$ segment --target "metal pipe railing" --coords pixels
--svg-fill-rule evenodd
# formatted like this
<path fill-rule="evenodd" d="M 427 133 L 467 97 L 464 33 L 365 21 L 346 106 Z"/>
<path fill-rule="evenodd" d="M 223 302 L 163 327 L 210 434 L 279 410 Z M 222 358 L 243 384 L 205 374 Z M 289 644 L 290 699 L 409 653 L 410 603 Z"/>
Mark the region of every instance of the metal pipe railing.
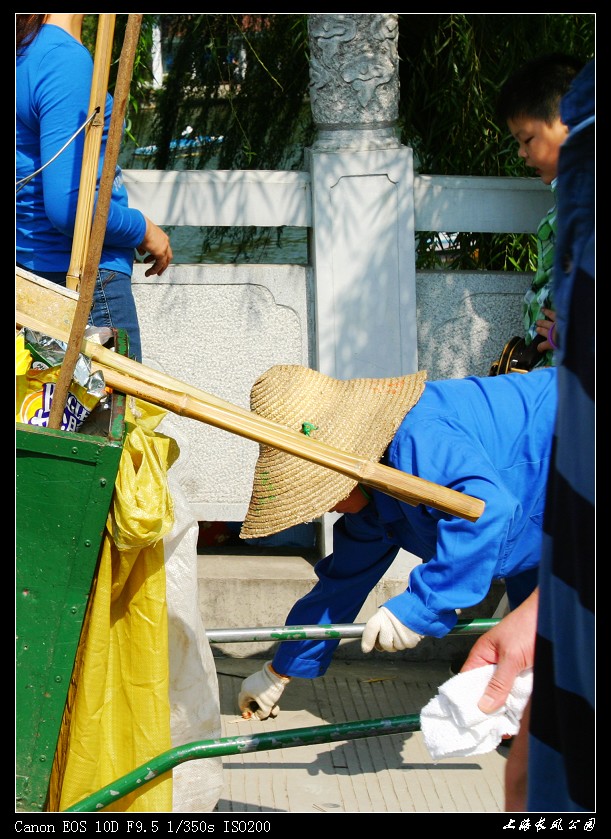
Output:
<path fill-rule="evenodd" d="M 273 641 L 326 640 L 360 638 L 364 630 L 365 624 L 331 624 L 323 625 L 286 626 L 268 627 L 236 628 L 228 629 L 224 628 L 210 629 L 205 632 L 210 643 L 254 642 Z M 475 619 L 459 621 L 449 634 L 456 635 L 469 635 L 482 634 L 498 623 L 500 619 Z"/>

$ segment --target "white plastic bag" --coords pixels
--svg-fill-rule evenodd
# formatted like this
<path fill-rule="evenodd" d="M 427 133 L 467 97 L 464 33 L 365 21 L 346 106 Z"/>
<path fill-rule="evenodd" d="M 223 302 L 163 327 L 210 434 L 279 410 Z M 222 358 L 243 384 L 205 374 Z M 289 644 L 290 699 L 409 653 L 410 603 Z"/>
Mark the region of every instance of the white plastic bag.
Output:
<path fill-rule="evenodd" d="M 197 553 L 198 523 L 194 518 L 183 487 L 189 461 L 186 438 L 178 431 L 176 418 L 168 414 L 157 429 L 177 441 L 181 454 L 167 473 L 175 510 L 174 528 L 164 539 L 167 597 L 169 646 L 171 726 L 172 747 L 176 747 L 196 741 L 221 738 L 221 727 L 218 682 L 215 663 L 201 616 L 198 597 Z M 213 812 L 223 789 L 223 770 L 221 756 L 183 762 L 173 769 L 173 812 Z"/>

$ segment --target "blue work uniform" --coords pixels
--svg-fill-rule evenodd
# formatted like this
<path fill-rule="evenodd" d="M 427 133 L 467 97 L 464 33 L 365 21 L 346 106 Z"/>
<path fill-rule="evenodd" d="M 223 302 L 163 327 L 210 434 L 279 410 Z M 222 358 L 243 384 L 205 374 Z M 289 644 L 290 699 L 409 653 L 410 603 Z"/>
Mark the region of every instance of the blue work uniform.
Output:
<path fill-rule="evenodd" d="M 457 624 L 456 610 L 472 607 L 484 600 L 494 580 L 505 578 L 507 583 L 526 573 L 532 582 L 522 593 L 522 600 L 535 586 L 542 541 L 542 521 L 556 407 L 556 368 L 539 368 L 527 374 L 512 373 L 496 377 L 472 377 L 427 383 L 419 402 L 408 412 L 382 459 L 384 464 L 485 501 L 485 511 L 475 523 L 423 505 L 413 506 L 373 489 L 371 502 L 359 513 L 342 515 L 333 526 L 333 553 L 315 564 L 318 581 L 312 590 L 294 605 L 286 620 L 286 625 L 353 623 L 370 592 L 380 580 L 402 548 L 423 560 L 411 570 L 407 590 L 383 604 L 405 625 L 419 634 L 442 638 Z M 311 678 L 324 674 L 339 640 L 281 642 L 273 659 L 274 670 L 285 675 Z"/>

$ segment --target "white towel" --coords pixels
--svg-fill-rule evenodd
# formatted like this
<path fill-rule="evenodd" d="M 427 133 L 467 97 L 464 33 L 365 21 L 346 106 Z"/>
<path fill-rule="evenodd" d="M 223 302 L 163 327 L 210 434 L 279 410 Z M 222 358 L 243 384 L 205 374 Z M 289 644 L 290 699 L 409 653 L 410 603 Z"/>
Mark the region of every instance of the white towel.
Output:
<path fill-rule="evenodd" d="M 487 665 L 454 676 L 440 686 L 438 694 L 421 710 L 420 722 L 425 744 L 433 760 L 457 756 L 468 756 L 490 752 L 496 748 L 504 735 L 515 735 L 518 731 L 523 711 L 532 690 L 532 668 L 523 671 L 517 677 L 505 704 L 498 710 L 490 714 L 483 713 L 477 706 L 497 665 Z"/>

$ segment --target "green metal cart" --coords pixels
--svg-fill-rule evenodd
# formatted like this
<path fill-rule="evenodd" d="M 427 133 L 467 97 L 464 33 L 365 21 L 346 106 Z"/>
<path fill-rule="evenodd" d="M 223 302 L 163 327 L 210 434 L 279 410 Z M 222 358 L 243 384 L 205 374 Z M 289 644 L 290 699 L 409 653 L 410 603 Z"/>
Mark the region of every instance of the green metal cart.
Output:
<path fill-rule="evenodd" d="M 74 433 L 22 424 L 16 424 L 16 808 L 20 811 L 42 811 L 45 806 L 52 766 L 84 618 L 93 581 L 124 442 L 125 396 L 114 392 L 95 433 Z M 120 352 L 126 348 L 126 337 L 119 331 L 116 349 Z"/>

